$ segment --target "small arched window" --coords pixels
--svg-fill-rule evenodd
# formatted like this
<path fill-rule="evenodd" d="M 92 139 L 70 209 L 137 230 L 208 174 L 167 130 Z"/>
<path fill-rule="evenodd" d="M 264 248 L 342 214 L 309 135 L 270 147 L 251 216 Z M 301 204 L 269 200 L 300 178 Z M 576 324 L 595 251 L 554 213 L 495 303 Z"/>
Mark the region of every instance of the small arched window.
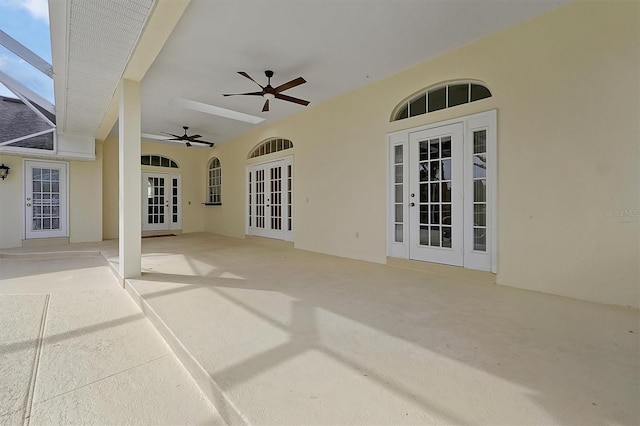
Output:
<path fill-rule="evenodd" d="M 284 150 L 293 148 L 293 144 L 290 140 L 281 138 L 272 138 L 262 142 L 251 151 L 248 158 L 253 158 Z"/>
<path fill-rule="evenodd" d="M 162 156 L 156 155 L 141 155 L 141 165 L 152 166 L 172 168 L 179 168 L 176 162 L 168 158 Z"/>
<path fill-rule="evenodd" d="M 391 121 L 396 121 L 423 114 L 472 102 L 491 97 L 492 95 L 489 89 L 479 82 L 459 81 L 441 84 L 422 90 L 417 94 L 399 104 L 393 111 Z"/>
<path fill-rule="evenodd" d="M 213 205 L 221 205 L 221 164 L 218 158 L 215 157 L 210 160 L 208 167 L 208 187 L 207 200 L 206 204 Z"/>

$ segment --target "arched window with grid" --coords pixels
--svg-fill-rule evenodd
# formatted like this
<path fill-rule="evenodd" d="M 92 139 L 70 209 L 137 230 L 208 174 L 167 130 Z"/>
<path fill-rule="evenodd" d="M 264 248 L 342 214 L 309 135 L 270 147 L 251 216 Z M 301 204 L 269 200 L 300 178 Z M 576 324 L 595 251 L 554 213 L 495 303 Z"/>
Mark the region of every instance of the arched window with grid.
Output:
<path fill-rule="evenodd" d="M 218 158 L 215 157 L 210 160 L 208 167 L 208 181 L 207 204 L 212 205 L 221 205 L 221 164 Z"/>
<path fill-rule="evenodd" d="M 392 113 L 391 121 L 396 121 L 464 104 L 481 100 L 492 96 L 491 92 L 483 83 L 476 81 L 454 81 L 456 82 L 440 83 L 422 90 L 403 101 L 395 107 Z"/>

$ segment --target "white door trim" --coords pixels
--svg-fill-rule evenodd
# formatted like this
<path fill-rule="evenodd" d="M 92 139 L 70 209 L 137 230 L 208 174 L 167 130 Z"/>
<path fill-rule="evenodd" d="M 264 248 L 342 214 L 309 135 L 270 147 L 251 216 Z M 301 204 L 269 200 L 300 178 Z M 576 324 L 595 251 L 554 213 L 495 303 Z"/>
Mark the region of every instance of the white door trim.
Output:
<path fill-rule="evenodd" d="M 173 172 L 159 172 L 147 170 L 143 170 L 141 183 L 142 187 L 141 211 L 142 211 L 141 217 L 142 229 L 143 232 L 152 231 L 159 231 L 182 230 L 182 196 L 181 173 Z M 163 215 L 165 220 L 162 224 L 149 224 L 147 220 L 148 218 L 148 188 L 146 185 L 149 177 L 156 177 L 164 179 L 164 194 L 165 202 Z M 172 180 L 177 178 L 177 202 L 174 204 L 172 190 Z M 177 205 L 177 221 L 173 222 L 173 207 Z"/>
<path fill-rule="evenodd" d="M 69 163 L 62 161 L 55 161 L 27 159 L 23 158 L 23 162 L 22 215 L 22 240 L 28 239 L 51 238 L 69 237 Z M 31 198 L 26 194 L 32 183 L 32 177 L 28 175 L 33 166 L 50 167 L 59 167 L 64 170 L 64 182 L 60 181 L 61 185 L 60 189 L 64 189 L 64 193 L 59 205 L 61 209 L 60 220 L 61 228 L 59 232 L 41 233 L 40 236 L 31 235 L 27 229 L 30 225 L 27 219 L 28 212 L 32 206 L 26 204 L 31 204 L 27 198 Z"/>
<path fill-rule="evenodd" d="M 469 240 L 465 236 L 465 256 L 464 267 L 473 269 L 488 270 L 497 274 L 498 239 L 497 216 L 498 191 L 497 186 L 497 110 L 491 110 L 485 112 L 402 130 L 388 134 L 387 189 L 387 256 L 410 259 L 409 216 L 409 167 L 410 135 L 414 133 L 459 123 L 464 126 L 465 166 L 465 189 L 468 193 L 465 197 L 465 223 L 470 222 L 466 219 L 473 214 L 473 200 L 469 201 L 469 197 L 473 197 L 473 186 L 469 186 L 468 165 L 469 149 L 474 149 L 468 145 L 473 143 L 474 131 L 480 129 L 487 130 L 487 203 L 487 223 L 491 228 L 487 235 L 487 252 L 481 256 L 470 247 Z M 396 208 L 401 202 L 396 203 L 396 186 L 401 186 L 398 193 L 402 195 L 402 230 L 396 239 Z M 395 169 L 398 164 L 403 164 L 402 185 L 397 185 L 395 179 Z M 395 163 L 395 152 L 396 146 L 402 153 L 402 163 Z M 469 230 L 465 228 L 465 235 L 469 235 Z"/>
<path fill-rule="evenodd" d="M 293 188 L 295 184 L 293 169 L 293 155 L 282 157 L 262 162 L 253 163 L 246 166 L 245 173 L 245 234 L 279 239 L 292 242 L 294 239 L 294 231 L 295 227 L 294 220 Z M 259 231 L 249 226 L 250 220 L 250 213 L 249 209 L 250 203 L 255 209 L 255 203 L 252 204 L 251 196 L 254 196 L 249 189 L 250 181 L 249 183 L 250 173 L 255 171 L 259 168 L 265 168 L 267 171 L 271 165 L 281 165 L 283 171 L 282 178 L 282 200 L 281 204 L 282 208 L 282 231 Z M 289 176 L 284 171 L 291 165 L 291 191 L 288 191 L 288 182 Z M 292 223 L 291 230 L 289 230 L 288 223 L 289 216 L 288 212 L 289 204 L 291 208 L 291 219 Z M 267 190 L 265 184 L 265 191 Z"/>

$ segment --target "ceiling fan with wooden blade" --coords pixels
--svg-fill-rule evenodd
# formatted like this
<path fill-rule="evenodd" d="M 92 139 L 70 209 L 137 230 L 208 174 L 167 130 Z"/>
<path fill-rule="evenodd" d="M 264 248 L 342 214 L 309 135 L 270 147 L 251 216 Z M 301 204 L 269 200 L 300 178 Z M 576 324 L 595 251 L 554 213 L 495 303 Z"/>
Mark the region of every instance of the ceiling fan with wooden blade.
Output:
<path fill-rule="evenodd" d="M 241 71 L 237 73 L 241 75 L 257 84 L 263 91 L 255 92 L 229 94 L 225 94 L 222 96 L 260 96 L 264 98 L 265 102 L 262 109 L 263 112 L 269 112 L 269 102 L 274 99 L 278 99 L 306 106 L 311 102 L 305 100 L 281 94 L 284 91 L 306 83 L 306 81 L 302 76 L 274 88 L 271 84 L 270 81 L 274 74 L 274 72 L 270 70 L 265 70 L 265 76 L 267 77 L 268 81 L 266 86 L 262 86 L 245 72 Z"/>
<path fill-rule="evenodd" d="M 184 131 L 184 135 L 178 135 L 170 133 L 161 132 L 172 137 L 165 140 L 185 142 L 186 147 L 190 147 L 194 144 L 207 145 L 212 148 L 216 143 L 201 140 L 197 140 L 203 136 L 199 134 L 191 135 L 189 136 L 187 133 L 189 126 L 183 126 Z"/>

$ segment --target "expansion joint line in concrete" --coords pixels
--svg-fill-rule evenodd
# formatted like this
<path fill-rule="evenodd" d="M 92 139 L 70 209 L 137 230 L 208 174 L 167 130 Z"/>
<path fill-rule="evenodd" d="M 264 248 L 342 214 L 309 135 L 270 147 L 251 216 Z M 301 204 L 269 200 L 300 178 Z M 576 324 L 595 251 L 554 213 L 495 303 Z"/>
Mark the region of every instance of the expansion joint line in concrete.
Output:
<path fill-rule="evenodd" d="M 44 338 L 44 334 L 46 326 L 50 295 L 46 293 L 38 337 L 36 343 L 36 347 L 35 351 L 30 383 L 27 392 L 24 410 L 23 413 L 23 426 L 29 426 L 33 401 L 33 397 L 37 378 Z"/>

